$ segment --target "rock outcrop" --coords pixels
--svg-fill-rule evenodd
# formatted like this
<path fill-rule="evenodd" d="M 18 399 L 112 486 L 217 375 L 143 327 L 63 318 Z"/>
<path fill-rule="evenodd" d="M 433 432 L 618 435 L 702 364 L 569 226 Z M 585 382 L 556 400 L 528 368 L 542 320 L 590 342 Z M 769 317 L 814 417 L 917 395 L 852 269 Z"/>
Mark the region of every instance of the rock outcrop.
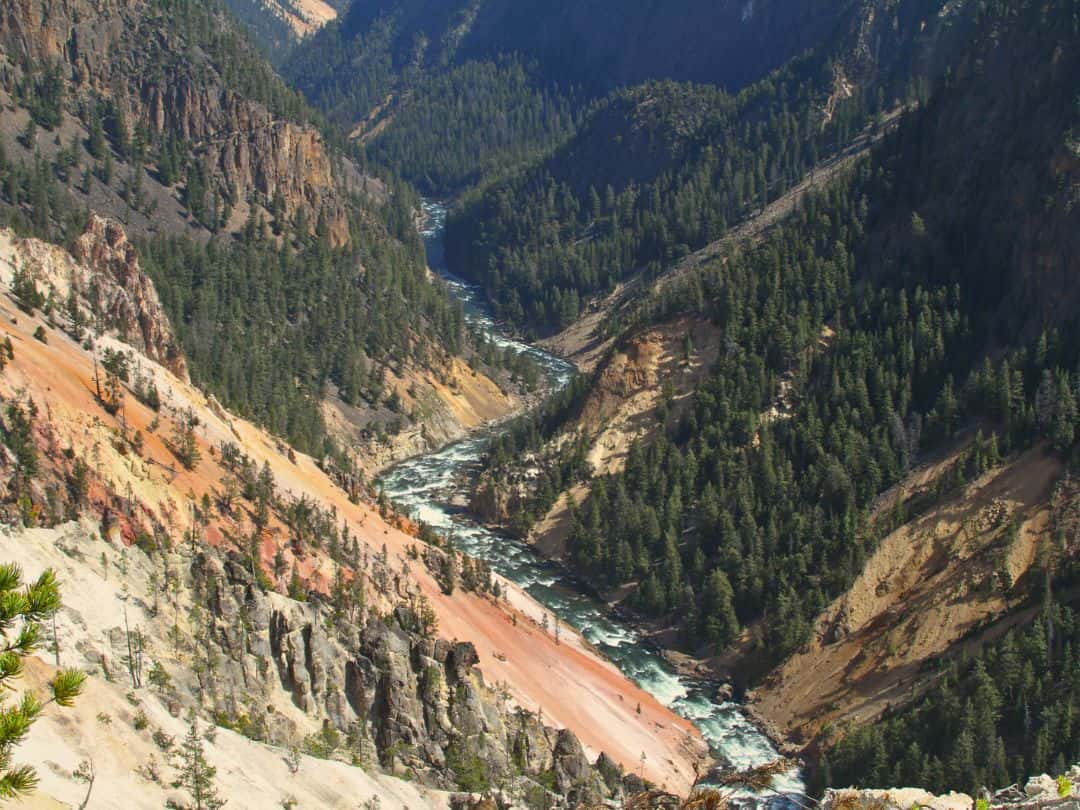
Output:
<path fill-rule="evenodd" d="M 389 772 L 444 789 L 483 784 L 516 786 L 517 791 L 543 784 L 574 806 L 623 795 L 622 782 L 591 763 L 574 732 L 546 727 L 536 716 L 512 706 L 500 692 L 486 685 L 477 667 L 479 659 L 471 642 L 453 642 L 420 633 L 417 617 L 402 605 L 385 618 L 373 616 L 357 627 L 344 622 L 333 629 L 329 606 L 315 602 L 303 604 L 257 588 L 243 560 L 211 550 L 199 555 L 193 564 L 193 580 L 204 584 L 209 626 L 208 640 L 218 653 L 212 688 L 220 713 L 243 717 L 251 707 L 272 703 L 275 691 L 284 688 L 297 708 L 338 732 L 356 757 L 374 759 Z M 285 713 L 277 712 L 267 717 L 267 737 L 281 741 L 291 734 Z"/>
<path fill-rule="evenodd" d="M 162 307 L 153 283 L 140 267 L 138 255 L 119 223 L 92 215 L 84 233 L 74 240 L 70 252 L 39 240 L 19 238 L 9 230 L 0 230 L 0 280 L 9 285 L 16 270 L 27 272 L 44 296 L 52 296 L 58 306 L 64 305 L 73 293 L 81 310 L 100 330 L 113 332 L 122 340 L 168 368 L 179 377 L 187 379 L 187 366 L 169 320 Z"/>
<path fill-rule="evenodd" d="M 971 810 L 978 805 L 969 794 L 953 792 L 942 795 L 936 795 L 919 788 L 863 789 L 828 789 L 819 804 L 820 810 L 909 810 L 914 807 L 936 810 Z M 1014 785 L 991 794 L 984 790 L 978 798 L 988 810 L 1035 810 L 1040 807 L 1049 810 L 1080 810 L 1080 765 L 1075 765 L 1067 773 L 1055 778 L 1045 774 L 1030 778 L 1023 786 Z"/>
<path fill-rule="evenodd" d="M 186 364 L 171 325 L 160 303 L 153 283 L 140 267 L 137 251 L 119 224 L 93 215 L 84 233 L 73 242 L 71 253 L 78 263 L 75 268 L 86 272 L 72 273 L 76 293 L 89 303 L 92 312 L 117 331 L 121 339 L 131 343 L 150 358 L 159 362 L 183 379 L 187 378 Z"/>
<path fill-rule="evenodd" d="M 486 523 L 493 525 L 509 525 L 527 504 L 528 485 L 529 481 L 524 472 L 515 469 L 512 476 L 496 476 L 486 472 L 480 476 L 474 488 L 469 504 L 469 510 Z"/>
<path fill-rule="evenodd" d="M 348 241 L 348 225 L 345 202 L 321 135 L 316 129 L 276 117 L 264 106 L 249 100 L 219 84 L 209 83 L 185 70 L 162 82 L 153 75 L 141 77 L 137 96 L 128 99 L 135 116 L 148 121 L 153 133 L 171 133 L 190 143 L 223 194 L 227 193 L 239 200 L 254 199 L 267 208 L 277 196 L 284 205 L 284 213 L 289 220 L 303 210 L 313 227 L 320 216 L 324 217 L 335 245 Z"/>
<path fill-rule="evenodd" d="M 185 152 L 189 167 L 199 166 L 205 174 L 206 202 L 215 199 L 235 213 L 225 224 L 226 230 L 242 226 L 248 209 L 263 214 L 268 222 L 275 205 L 289 222 L 301 216 L 312 232 L 321 219 L 335 245 L 349 240 L 348 192 L 363 191 L 364 180 L 350 163 L 332 161 L 319 131 L 296 117 L 299 104 L 239 36 L 229 39 L 229 22 L 211 12 L 196 10 L 221 30 L 214 35 L 199 33 L 200 19 L 188 20 L 183 9 L 167 9 L 145 0 L 13 0 L 0 15 L 0 48 L 12 57 L 14 73 L 8 83 L 20 81 L 19 74 L 50 64 L 59 64 L 66 109 L 88 131 L 92 110 L 97 109 L 113 141 L 133 137 L 140 129 L 152 139 L 168 137 Z M 224 53 L 213 53 L 206 43 L 220 45 Z"/>

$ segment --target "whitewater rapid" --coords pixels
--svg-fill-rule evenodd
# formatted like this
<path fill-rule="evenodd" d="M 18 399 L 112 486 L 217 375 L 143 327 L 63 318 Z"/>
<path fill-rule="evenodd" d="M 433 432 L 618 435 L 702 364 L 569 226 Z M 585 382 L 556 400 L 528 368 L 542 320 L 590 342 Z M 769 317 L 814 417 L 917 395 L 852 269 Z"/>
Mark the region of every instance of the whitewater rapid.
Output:
<path fill-rule="evenodd" d="M 435 452 L 403 462 L 386 472 L 380 480 L 386 495 L 406 513 L 453 537 L 455 546 L 470 555 L 487 561 L 496 572 L 519 585 L 553 614 L 576 629 L 627 676 L 667 706 L 696 725 L 718 759 L 738 768 L 754 767 L 778 757 L 769 740 L 730 702 L 714 701 L 716 684 L 677 675 L 658 653 L 645 643 L 635 629 L 619 620 L 594 599 L 574 589 L 558 566 L 541 558 L 523 542 L 481 526 L 464 510 L 451 504 L 467 500 L 466 483 L 477 470 L 490 437 L 471 437 Z M 575 371 L 569 363 L 537 347 L 506 336 L 485 310 L 479 290 L 446 271 L 442 242 L 446 211 L 439 203 L 425 202 L 425 239 L 430 267 L 443 276 L 453 295 L 462 301 L 468 322 L 502 347 L 528 355 L 542 367 L 552 388 L 564 386 Z M 799 774 L 794 772 L 775 781 L 778 792 L 802 794 L 805 789 Z"/>

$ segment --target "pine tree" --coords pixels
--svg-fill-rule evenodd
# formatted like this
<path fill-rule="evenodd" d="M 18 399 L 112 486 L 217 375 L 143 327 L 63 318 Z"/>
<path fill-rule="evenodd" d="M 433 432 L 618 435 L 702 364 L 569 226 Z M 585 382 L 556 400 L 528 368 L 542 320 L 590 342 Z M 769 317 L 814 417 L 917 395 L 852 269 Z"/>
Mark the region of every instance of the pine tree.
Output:
<path fill-rule="evenodd" d="M 298 567 L 294 560 L 291 572 L 290 581 L 288 585 L 288 594 L 290 598 L 299 601 L 306 601 L 307 597 L 307 593 L 300 575 Z"/>
<path fill-rule="evenodd" d="M 38 648 L 41 622 L 55 613 L 61 605 L 59 587 L 53 572 L 47 569 L 34 583 L 23 587 L 21 569 L 16 564 L 2 564 L 0 571 L 0 692 L 13 688 L 12 681 L 22 675 L 22 660 Z M 25 692 L 14 704 L 0 703 L 0 800 L 17 798 L 34 790 L 38 781 L 34 768 L 26 765 L 13 765 L 14 749 L 23 742 L 46 704 L 54 702 L 63 707 L 69 707 L 82 690 L 86 675 L 74 670 L 60 670 L 50 683 L 51 697 L 44 705 L 33 693 Z"/>
<path fill-rule="evenodd" d="M 216 810 L 227 803 L 218 796 L 214 783 L 217 770 L 206 761 L 197 718 L 191 714 L 189 730 L 180 751 L 182 766 L 179 774 L 172 787 L 184 789 L 191 798 L 191 803 L 185 806 L 185 810 Z"/>
<path fill-rule="evenodd" d="M 11 289 L 19 307 L 28 314 L 33 315 L 35 310 L 45 306 L 45 297 L 38 289 L 34 278 L 28 267 L 22 266 L 15 270 L 12 278 Z"/>
<path fill-rule="evenodd" d="M 188 409 L 185 413 L 181 414 L 175 425 L 170 440 L 171 449 L 187 470 L 194 470 L 198 465 L 201 457 L 196 438 L 194 429 L 197 419 L 192 410 Z"/>
<path fill-rule="evenodd" d="M 729 580 L 722 570 L 716 568 L 707 579 L 705 598 L 706 632 L 709 642 L 721 648 L 730 643 L 738 635 L 740 628 L 733 604 L 734 593 Z"/>
<path fill-rule="evenodd" d="M 90 114 L 89 133 L 87 144 L 88 153 L 96 160 L 100 160 L 105 156 L 106 148 L 106 141 L 100 113 L 98 107 L 95 103 L 91 108 Z"/>
<path fill-rule="evenodd" d="M 1077 418 L 1077 403 L 1067 373 L 1057 373 L 1055 383 L 1055 403 L 1051 438 L 1057 448 L 1064 451 L 1073 443 L 1075 434 L 1075 426 Z"/>

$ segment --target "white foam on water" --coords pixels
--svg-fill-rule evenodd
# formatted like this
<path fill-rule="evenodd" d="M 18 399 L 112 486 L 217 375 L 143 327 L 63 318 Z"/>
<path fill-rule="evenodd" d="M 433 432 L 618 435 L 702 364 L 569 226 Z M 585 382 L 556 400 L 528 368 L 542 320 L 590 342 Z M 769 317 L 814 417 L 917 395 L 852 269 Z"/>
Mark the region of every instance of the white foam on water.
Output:
<path fill-rule="evenodd" d="M 429 525 L 438 530 L 450 530 L 453 526 L 453 520 L 441 510 L 423 503 L 413 506 L 412 510 L 415 515 L 416 519 Z"/>
<path fill-rule="evenodd" d="M 593 625 L 589 625 L 584 631 L 586 638 L 593 644 L 610 648 L 618 648 L 626 645 L 638 643 L 640 640 L 636 633 L 608 622 L 599 622 Z"/>
<path fill-rule="evenodd" d="M 636 675 L 635 680 L 645 689 L 656 697 L 663 705 L 671 707 L 681 698 L 685 697 L 689 691 L 687 687 L 680 679 L 665 668 L 655 658 L 651 658 Z"/>

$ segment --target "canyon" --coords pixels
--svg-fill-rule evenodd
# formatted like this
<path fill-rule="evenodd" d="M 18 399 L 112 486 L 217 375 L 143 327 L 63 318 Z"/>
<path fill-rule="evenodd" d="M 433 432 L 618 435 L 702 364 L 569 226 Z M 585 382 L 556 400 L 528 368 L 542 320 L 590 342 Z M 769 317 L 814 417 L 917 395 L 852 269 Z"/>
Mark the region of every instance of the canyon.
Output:
<path fill-rule="evenodd" d="M 68 606 L 58 620 L 66 663 L 86 666 L 103 679 L 124 677 L 114 671 L 125 601 L 130 620 L 146 634 L 146 655 L 169 671 L 177 688 L 169 695 L 183 704 L 211 707 L 231 723 L 263 723 L 262 738 L 282 744 L 316 733 L 327 723 L 343 733 L 360 717 L 365 719 L 367 752 L 376 752 L 392 773 L 410 773 L 436 785 L 445 784 L 444 746 L 472 726 L 487 746 L 505 744 L 482 755 L 493 773 L 512 767 L 513 742 L 523 722 L 530 741 L 526 772 L 558 771 L 562 791 L 577 783 L 594 795 L 610 790 L 583 756 L 605 754 L 613 772 L 640 773 L 675 790 L 686 791 L 708 755 L 696 729 L 625 678 L 569 627 L 556 638 L 540 622 L 544 610 L 520 588 L 498 576 L 499 596 L 441 588 L 422 562 L 413 562 L 416 527 L 369 502 L 355 502 L 308 457 L 296 454 L 256 427 L 230 415 L 172 371 L 117 339 L 120 332 L 143 334 L 123 322 L 97 336 L 90 351 L 68 336 L 58 313 L 29 315 L 4 301 L 3 330 L 14 349 L 2 380 L 4 397 L 36 409 L 33 433 L 49 473 L 43 481 L 71 478 L 73 459 L 85 460 L 88 482 L 82 510 L 98 520 L 8 534 L 2 544 L 30 569 L 51 564 L 68 586 Z M 262 591 L 244 554 L 254 515 L 237 501 L 205 512 L 206 504 L 222 503 L 224 484 L 234 477 L 227 460 L 236 454 L 272 475 L 275 509 L 258 536 L 256 562 L 270 571 L 279 552 L 314 602 L 307 605 Z M 336 579 L 362 578 L 371 642 L 351 640 L 344 650 L 317 617 Z M 294 531 L 282 519 L 288 504 L 316 504 L 363 551 L 349 567 L 334 561 L 325 547 L 298 547 Z M 95 354 L 105 349 L 129 354 L 139 387 L 154 386 L 162 401 L 160 414 L 138 401 L 127 385 L 122 408 L 111 415 L 95 396 Z M 42 288 L 77 266 L 83 274 L 98 272 L 60 250 L 6 236 L 0 280 L 10 285 L 15 268 L 26 269 Z M 193 679 L 191 661 L 205 632 L 220 661 L 210 684 Z M 194 469 L 186 469 L 174 453 L 177 424 L 192 424 L 201 460 Z M 56 521 L 57 492 L 48 484 L 31 492 L 30 500 L 42 521 Z M 440 638 L 469 640 L 455 645 L 416 636 L 414 616 L 424 605 Z M 442 678 L 466 694 L 437 690 L 426 671 L 449 666 Z M 399 629 L 390 634 L 375 616 L 385 611 Z M 206 540 L 190 552 L 182 538 L 197 534 Z M 349 661 L 371 661 L 367 676 L 353 670 Z M 539 718 L 574 733 L 545 731 Z M 105 683 L 91 691 L 109 704 Z M 236 615 L 246 616 L 242 635 L 236 636 Z M 188 640 L 168 642 L 170 626 Z M 113 225 L 91 229 L 104 237 Z M 104 250 L 87 244 L 87 255 Z"/>

